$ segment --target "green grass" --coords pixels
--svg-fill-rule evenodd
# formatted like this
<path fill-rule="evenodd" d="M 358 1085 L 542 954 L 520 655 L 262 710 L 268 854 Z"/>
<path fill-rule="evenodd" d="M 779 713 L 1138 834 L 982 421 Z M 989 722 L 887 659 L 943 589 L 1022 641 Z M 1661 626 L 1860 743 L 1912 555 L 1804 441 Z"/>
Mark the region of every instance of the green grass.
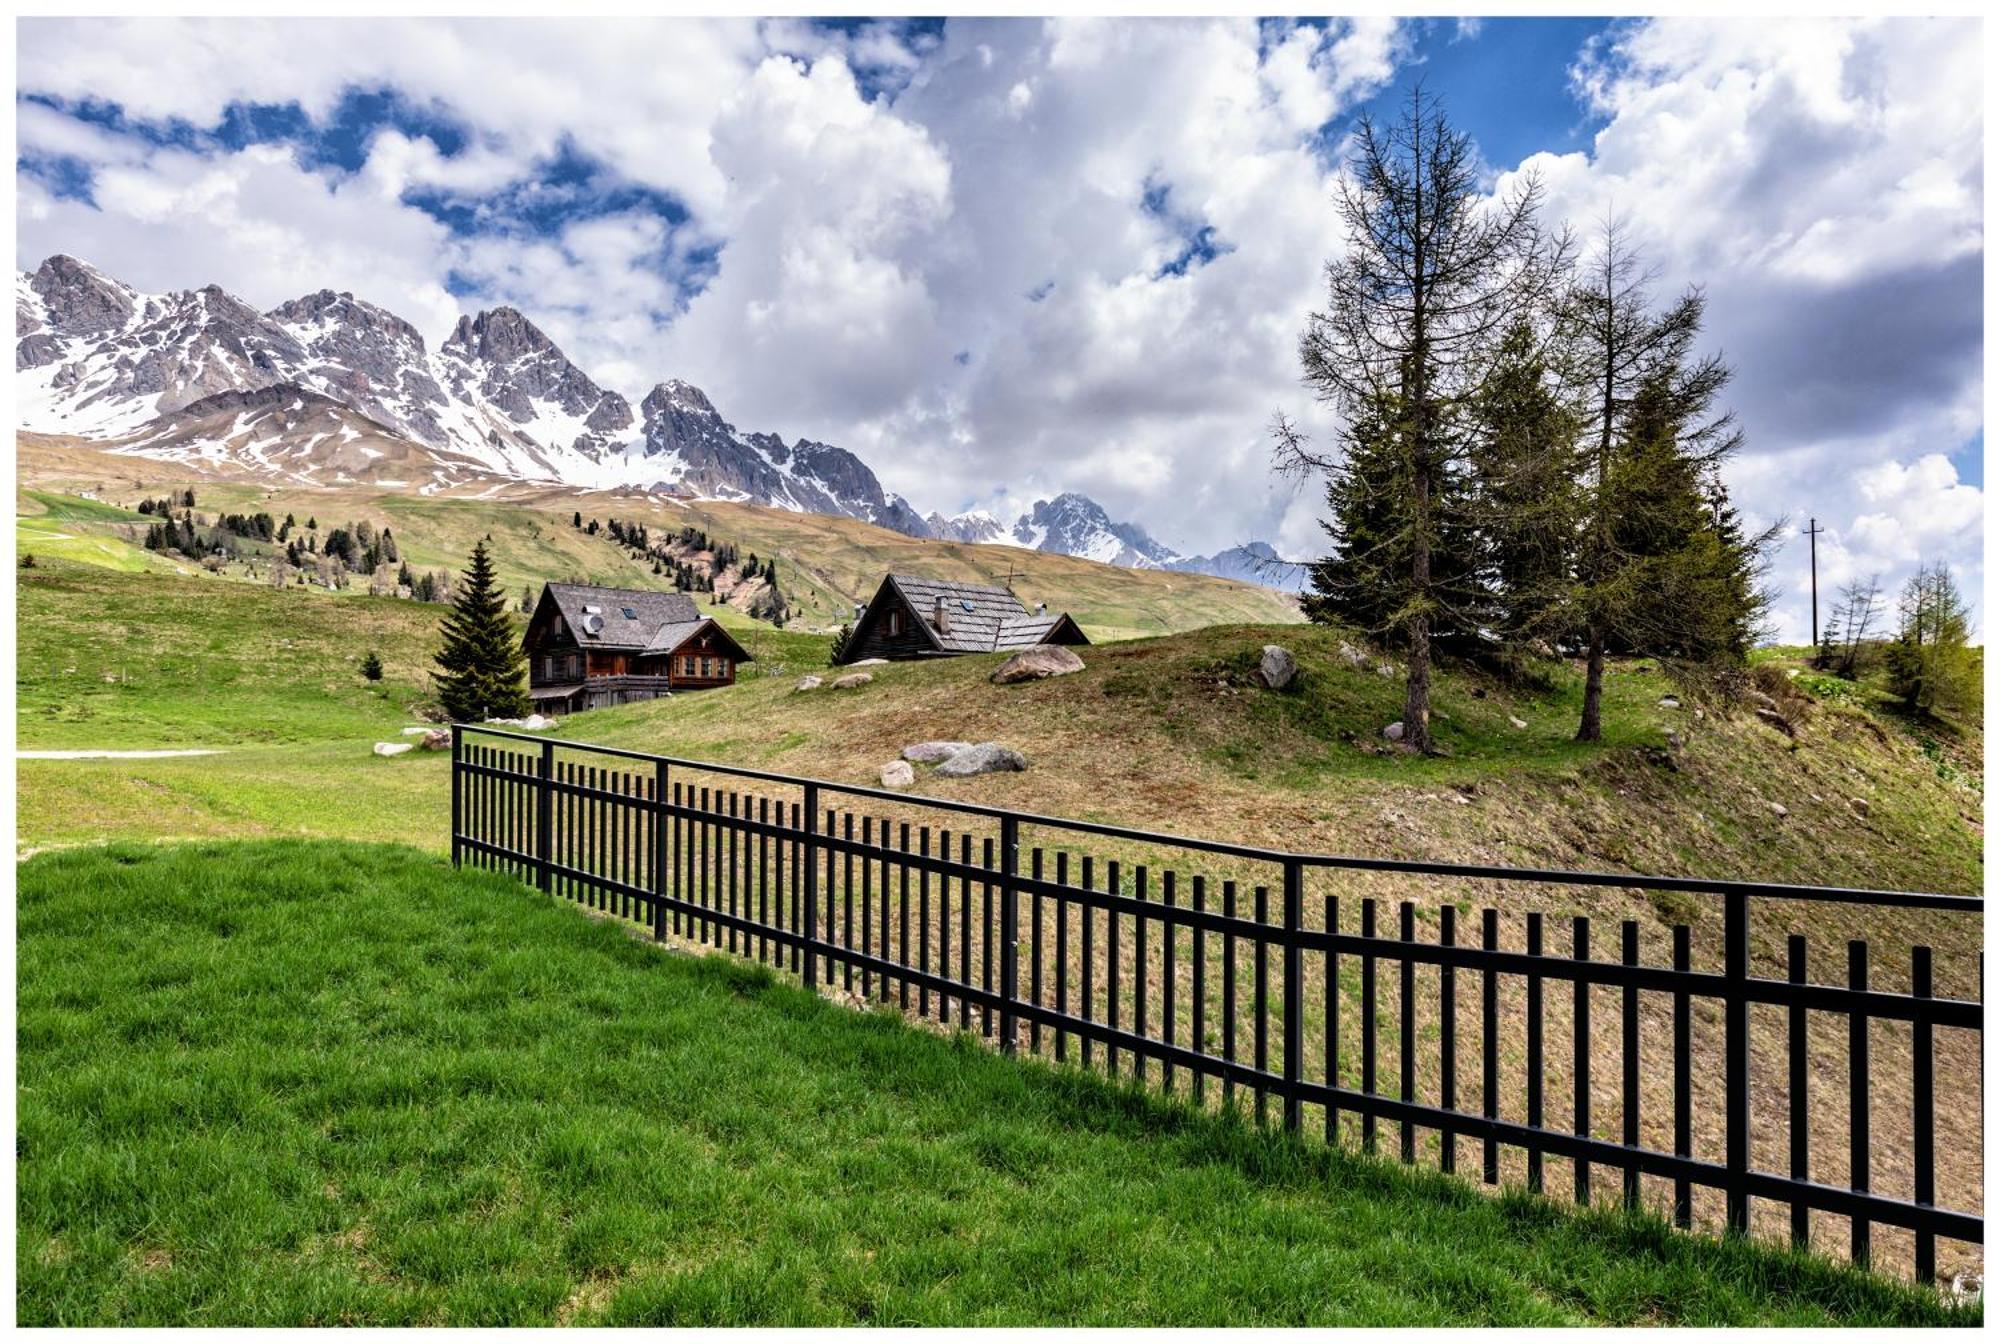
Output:
<path fill-rule="evenodd" d="M 818 1000 L 755 969 L 664 953 L 510 882 L 395 846 L 279 843 L 79 849 L 35 858 L 19 869 L 17 1311 L 22 1324 L 1354 1324 L 1977 1324 L 1930 1294 L 1760 1246 L 1679 1236 L 1648 1219 L 1566 1213 L 1518 1194 L 1491 1200 L 1460 1184 L 1305 1146 Z"/>

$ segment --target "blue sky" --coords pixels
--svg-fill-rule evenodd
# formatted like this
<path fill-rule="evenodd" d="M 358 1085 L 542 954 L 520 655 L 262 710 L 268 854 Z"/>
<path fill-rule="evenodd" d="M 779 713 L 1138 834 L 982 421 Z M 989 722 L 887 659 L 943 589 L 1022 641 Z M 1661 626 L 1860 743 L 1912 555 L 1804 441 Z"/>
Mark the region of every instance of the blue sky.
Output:
<path fill-rule="evenodd" d="M 1267 424 L 1277 409 L 1332 428 L 1299 388 L 1293 345 L 1340 238 L 1328 204 L 1344 138 L 1362 112 L 1389 118 L 1417 79 L 1471 132 L 1496 176 L 1537 170 L 1553 210 L 1582 225 L 1611 205 L 1634 219 L 1667 291 L 1698 283 L 1711 294 L 1710 339 L 1739 369 L 1731 394 L 1750 436 L 1730 483 L 1752 517 L 1821 517 L 1823 574 L 1897 573 L 1938 554 L 1976 572 L 1982 512 L 1980 86 L 1977 28 L 1927 22 L 1559 19 L 952 21 L 25 20 L 19 27 L 18 265 L 68 250 L 147 290 L 217 283 L 263 307 L 321 286 L 350 289 L 406 316 L 437 341 L 459 313 L 507 302 L 530 314 L 594 377 L 635 399 L 669 376 L 698 382 L 739 425 L 848 445 L 923 510 L 984 506 L 1007 518 L 1059 489 L 1079 489 L 1189 551 L 1267 537 L 1294 554 L 1316 546 L 1318 500 L 1270 477 Z"/>

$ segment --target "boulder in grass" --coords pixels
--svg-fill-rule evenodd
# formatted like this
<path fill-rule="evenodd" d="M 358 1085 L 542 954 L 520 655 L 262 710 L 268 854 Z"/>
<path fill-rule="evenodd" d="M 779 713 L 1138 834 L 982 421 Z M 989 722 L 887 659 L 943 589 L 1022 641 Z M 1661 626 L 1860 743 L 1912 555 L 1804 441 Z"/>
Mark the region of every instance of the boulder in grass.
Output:
<path fill-rule="evenodd" d="M 900 789 L 911 787 L 915 781 L 915 773 L 911 764 L 903 760 L 896 760 L 881 766 L 880 778 L 883 788 Z"/>
<path fill-rule="evenodd" d="M 1400 720 L 1386 726 L 1382 731 L 1382 736 L 1392 742 L 1401 742 L 1404 736 L 1404 725 Z"/>
<path fill-rule="evenodd" d="M 795 687 L 795 692 L 805 692 L 815 690 L 823 684 L 823 678 L 813 675 L 808 675 L 800 678 Z"/>
<path fill-rule="evenodd" d="M 1000 772 L 1024 771 L 1028 768 L 1028 761 L 1019 751 L 993 742 L 987 742 L 966 747 L 943 762 L 935 771 L 939 776 L 957 778 Z"/>
<path fill-rule="evenodd" d="M 438 751 L 449 750 L 452 744 L 451 734 L 448 730 L 434 729 L 426 732 L 418 743 L 419 748 L 426 751 Z"/>
<path fill-rule="evenodd" d="M 409 742 L 378 742 L 374 744 L 373 751 L 377 756 L 388 757 L 400 755 L 414 750 L 414 744 Z"/>
<path fill-rule="evenodd" d="M 1259 674 L 1265 686 L 1274 690 L 1283 690 L 1295 679 L 1298 669 L 1293 655 L 1285 648 L 1275 645 L 1263 646 L 1259 667 Z"/>
<path fill-rule="evenodd" d="M 1529 725 L 1517 716 L 1510 715 L 1509 720 L 1510 726 L 1516 730 L 1525 730 Z"/>
<path fill-rule="evenodd" d="M 873 679 L 873 674 L 865 672 L 848 673 L 832 681 L 832 687 L 836 689 L 853 689 L 870 683 Z"/>
<path fill-rule="evenodd" d="M 887 665 L 888 659 L 877 657 L 857 660 L 849 665 L 855 667 L 864 667 L 882 665 Z"/>
<path fill-rule="evenodd" d="M 1086 664 L 1072 651 L 1061 645 L 1040 645 L 1023 650 L 1007 659 L 989 678 L 993 683 L 1004 685 L 1068 674 L 1082 670 Z"/>
<path fill-rule="evenodd" d="M 935 764 L 943 761 L 972 745 L 966 742 L 937 740 L 910 744 L 902 749 L 901 756 L 905 761 L 922 764 Z"/>

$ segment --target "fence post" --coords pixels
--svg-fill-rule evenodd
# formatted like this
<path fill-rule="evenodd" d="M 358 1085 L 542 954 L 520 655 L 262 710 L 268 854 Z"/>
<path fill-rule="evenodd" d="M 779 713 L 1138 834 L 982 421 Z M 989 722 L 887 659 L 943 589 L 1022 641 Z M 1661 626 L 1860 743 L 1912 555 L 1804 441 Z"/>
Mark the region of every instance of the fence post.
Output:
<path fill-rule="evenodd" d="M 554 749 L 553 741 L 544 740 L 541 745 L 537 794 L 537 838 L 536 842 L 537 884 L 541 892 L 548 893 L 552 888 L 551 860 L 552 856 L 551 830 L 552 826 L 552 784 Z"/>
<path fill-rule="evenodd" d="M 1302 1074 L 1303 992 L 1302 951 L 1298 943 L 1302 927 L 1303 889 L 1303 866 L 1297 858 L 1286 858 L 1283 877 L 1283 917 L 1286 934 L 1283 971 L 1284 1018 L 1283 1067 L 1285 1083 L 1283 1126 L 1285 1131 L 1295 1133 L 1300 1130 L 1301 1112 L 1299 1089 Z"/>
<path fill-rule="evenodd" d="M 1001 1037 L 1003 1054 L 1012 1055 L 1016 1053 L 1017 1024 L 1015 1010 L 1018 994 L 1018 894 L 1016 880 L 1018 873 L 1019 824 L 1016 816 L 1007 813 L 1001 821 L 1001 859 L 1002 875 L 1001 902 Z"/>
<path fill-rule="evenodd" d="M 462 726 L 455 721 L 451 726 L 451 759 L 452 765 L 451 782 L 451 841 L 452 863 L 455 869 L 462 864 L 463 821 Z"/>
<path fill-rule="evenodd" d="M 819 799 L 817 785 L 808 782 L 803 789 L 806 840 L 805 845 L 804 902 L 805 982 L 808 988 L 816 988 L 818 983 L 817 927 L 819 874 L 817 837 Z"/>
<path fill-rule="evenodd" d="M 1725 896 L 1725 997 L 1726 1221 L 1730 1233 L 1747 1233 L 1749 1220 L 1747 1183 L 1749 1148 L 1749 1064 L 1747 1007 L 1749 898 L 1746 892 L 1732 891 Z"/>
<path fill-rule="evenodd" d="M 669 818 L 667 813 L 669 784 L 669 766 L 665 759 L 657 759 L 655 765 L 655 782 L 652 814 L 654 822 L 652 870 L 653 888 L 656 898 L 653 904 L 653 936 L 656 942 L 666 939 L 666 898 L 669 892 L 668 871 L 669 856 L 668 835 Z"/>

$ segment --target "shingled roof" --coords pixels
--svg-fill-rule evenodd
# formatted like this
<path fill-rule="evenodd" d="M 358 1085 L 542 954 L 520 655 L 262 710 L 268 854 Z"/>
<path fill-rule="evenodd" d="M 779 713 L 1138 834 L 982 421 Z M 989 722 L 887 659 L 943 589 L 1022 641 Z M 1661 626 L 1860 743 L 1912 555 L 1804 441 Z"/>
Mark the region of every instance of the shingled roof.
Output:
<path fill-rule="evenodd" d="M 545 589 L 580 645 L 597 648 L 644 650 L 672 649 L 705 620 L 692 598 L 685 594 L 550 582 Z M 591 635 L 585 617 L 589 615 L 602 617 L 601 632 Z M 660 644 L 661 638 L 676 629 L 680 636 L 671 644 Z"/>
<path fill-rule="evenodd" d="M 973 653 L 1026 648 L 1038 645 L 1064 616 L 1031 613 L 1014 594 L 1004 588 L 891 574 L 888 580 L 897 587 L 927 633 L 945 653 Z M 942 631 L 935 628 L 934 617 L 941 600 L 946 617 Z"/>

